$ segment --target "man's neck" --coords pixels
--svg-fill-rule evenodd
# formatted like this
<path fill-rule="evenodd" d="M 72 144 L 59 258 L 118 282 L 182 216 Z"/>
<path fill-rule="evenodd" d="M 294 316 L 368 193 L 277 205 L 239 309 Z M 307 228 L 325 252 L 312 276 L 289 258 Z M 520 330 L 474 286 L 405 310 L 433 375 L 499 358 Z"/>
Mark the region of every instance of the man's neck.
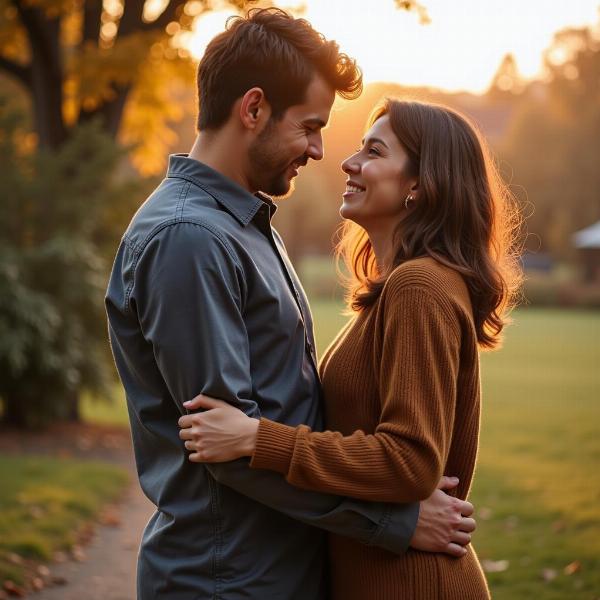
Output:
<path fill-rule="evenodd" d="M 251 193 L 257 192 L 252 189 L 245 174 L 246 157 L 243 145 L 234 143 L 234 139 L 230 132 L 221 130 L 217 133 L 209 132 L 200 132 L 197 136 L 188 157 L 199 161 L 232 180 Z"/>

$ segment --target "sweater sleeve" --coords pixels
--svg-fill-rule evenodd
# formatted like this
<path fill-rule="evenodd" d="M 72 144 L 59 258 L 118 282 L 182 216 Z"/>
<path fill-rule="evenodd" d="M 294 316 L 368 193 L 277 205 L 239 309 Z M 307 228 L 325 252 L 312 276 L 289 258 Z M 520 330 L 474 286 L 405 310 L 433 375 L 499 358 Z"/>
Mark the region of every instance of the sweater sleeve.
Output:
<path fill-rule="evenodd" d="M 381 406 L 380 422 L 372 435 L 359 430 L 348 436 L 333 431 L 313 432 L 306 426 L 292 427 L 261 418 L 251 467 L 280 471 L 292 485 L 302 488 L 344 495 L 364 500 L 405 503 L 425 499 L 433 492 L 443 471 L 449 449 L 454 422 L 460 343 L 460 327 L 457 319 L 434 291 L 423 286 L 405 285 L 400 281 L 389 281 L 383 292 L 383 335 L 378 377 Z"/>

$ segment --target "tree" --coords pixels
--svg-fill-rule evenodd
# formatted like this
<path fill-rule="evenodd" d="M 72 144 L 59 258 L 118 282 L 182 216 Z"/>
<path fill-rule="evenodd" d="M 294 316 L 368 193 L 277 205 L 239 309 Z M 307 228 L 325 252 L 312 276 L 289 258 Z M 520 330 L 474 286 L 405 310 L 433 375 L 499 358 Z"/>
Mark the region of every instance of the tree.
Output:
<path fill-rule="evenodd" d="M 519 71 L 517 63 L 513 54 L 507 53 L 503 58 L 495 74 L 487 95 L 501 97 L 507 94 L 511 94 L 520 93 L 524 87 L 523 79 Z"/>
<path fill-rule="evenodd" d="M 194 70 L 189 52 L 182 43 L 197 17 L 213 7 L 209 0 L 0 0 L 0 70 L 18 81 L 30 101 L 33 127 L 41 147 L 56 148 L 66 141 L 76 125 L 98 118 L 104 130 L 115 139 L 120 132 L 122 140 L 135 146 L 133 157 L 136 167 L 146 172 L 157 171 L 162 165 L 161 160 L 172 137 L 167 123 L 182 116 L 173 82 L 181 81 L 189 88 L 193 80 Z M 417 12 L 422 22 L 428 21 L 426 8 L 415 0 L 394 0 L 399 9 Z M 257 4 L 257 0 L 227 0 L 227 4 L 237 10 Z M 268 1 L 257 5 L 270 5 Z"/>
<path fill-rule="evenodd" d="M 30 103 L 33 127 L 41 148 L 59 148 L 79 125 L 97 119 L 106 133 L 115 138 L 121 133 L 122 140 L 135 146 L 134 162 L 146 172 L 156 170 L 156 156 L 162 157 L 171 138 L 167 121 L 182 116 L 173 92 L 173 82 L 182 81 L 188 86 L 193 79 L 193 66 L 188 51 L 179 43 L 184 32 L 189 31 L 196 17 L 211 8 L 209 0 L 166 0 L 158 10 L 151 8 L 158 3 L 141 0 L 4 0 L 0 0 L 0 70 L 19 82 Z M 240 9 L 246 4 L 243 0 L 229 0 L 230 6 Z"/>
<path fill-rule="evenodd" d="M 0 394 L 5 420 L 20 427 L 76 415 L 81 391 L 104 391 L 110 366 L 102 301 L 110 257 L 135 206 L 142 200 L 145 182 L 136 175 L 133 183 L 122 163 L 130 147 L 134 164 L 141 172 L 154 172 L 161 167 L 173 134 L 169 122 L 182 116 L 174 82 L 183 80 L 188 88 L 193 75 L 192 60 L 181 42 L 198 15 L 212 8 L 209 0 L 0 0 L 0 70 L 20 87 L 22 98 L 27 98 L 26 113 L 0 100 L 0 357 Z M 251 2 L 228 0 L 229 5 L 239 10 Z M 411 10 L 421 5 L 415 2 L 402 2 L 400 7 Z"/>
<path fill-rule="evenodd" d="M 99 247 L 103 240 L 97 236 L 98 230 L 107 230 L 103 223 L 112 219 L 109 198 L 117 205 L 128 203 L 133 185 L 114 176 L 123 152 L 95 122 L 79 126 L 58 150 L 30 151 L 24 114 L 1 101 L 0 106 L 0 267 L 0 393 L 5 421 L 15 426 L 30 426 L 56 419 L 76 416 L 80 390 L 106 392 L 110 371 L 103 303 L 107 266 Z"/>
<path fill-rule="evenodd" d="M 558 33 L 545 54 L 546 82 L 533 82 L 519 101 L 520 105 L 502 153 L 514 170 L 513 181 L 526 191 L 528 203 L 534 210 L 526 209 L 526 213 L 532 213 L 528 221 L 528 229 L 532 234 L 529 245 L 535 248 L 539 246 L 558 258 L 569 259 L 573 252 L 570 239 L 571 234 L 600 218 L 600 173 L 597 166 L 600 146 L 600 32 L 589 28 L 571 28 Z"/>

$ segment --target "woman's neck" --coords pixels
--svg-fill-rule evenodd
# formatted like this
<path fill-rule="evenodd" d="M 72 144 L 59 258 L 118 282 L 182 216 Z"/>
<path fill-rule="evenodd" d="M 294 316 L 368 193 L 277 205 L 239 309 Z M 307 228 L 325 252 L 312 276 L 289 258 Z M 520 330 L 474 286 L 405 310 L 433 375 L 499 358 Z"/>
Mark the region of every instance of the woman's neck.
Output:
<path fill-rule="evenodd" d="M 383 274 L 387 273 L 391 266 L 393 261 L 393 241 L 395 228 L 387 227 L 368 228 L 366 230 L 374 252 L 379 273 Z"/>

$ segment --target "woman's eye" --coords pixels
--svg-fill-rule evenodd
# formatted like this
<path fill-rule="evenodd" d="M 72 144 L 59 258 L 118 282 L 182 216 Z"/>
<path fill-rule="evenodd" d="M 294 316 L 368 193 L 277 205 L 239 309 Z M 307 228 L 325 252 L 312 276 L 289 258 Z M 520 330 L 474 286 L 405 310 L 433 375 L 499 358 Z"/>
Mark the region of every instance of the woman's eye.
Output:
<path fill-rule="evenodd" d="M 380 154 L 379 150 L 375 147 L 371 147 L 368 152 L 369 154 L 373 154 L 379 156 Z"/>

